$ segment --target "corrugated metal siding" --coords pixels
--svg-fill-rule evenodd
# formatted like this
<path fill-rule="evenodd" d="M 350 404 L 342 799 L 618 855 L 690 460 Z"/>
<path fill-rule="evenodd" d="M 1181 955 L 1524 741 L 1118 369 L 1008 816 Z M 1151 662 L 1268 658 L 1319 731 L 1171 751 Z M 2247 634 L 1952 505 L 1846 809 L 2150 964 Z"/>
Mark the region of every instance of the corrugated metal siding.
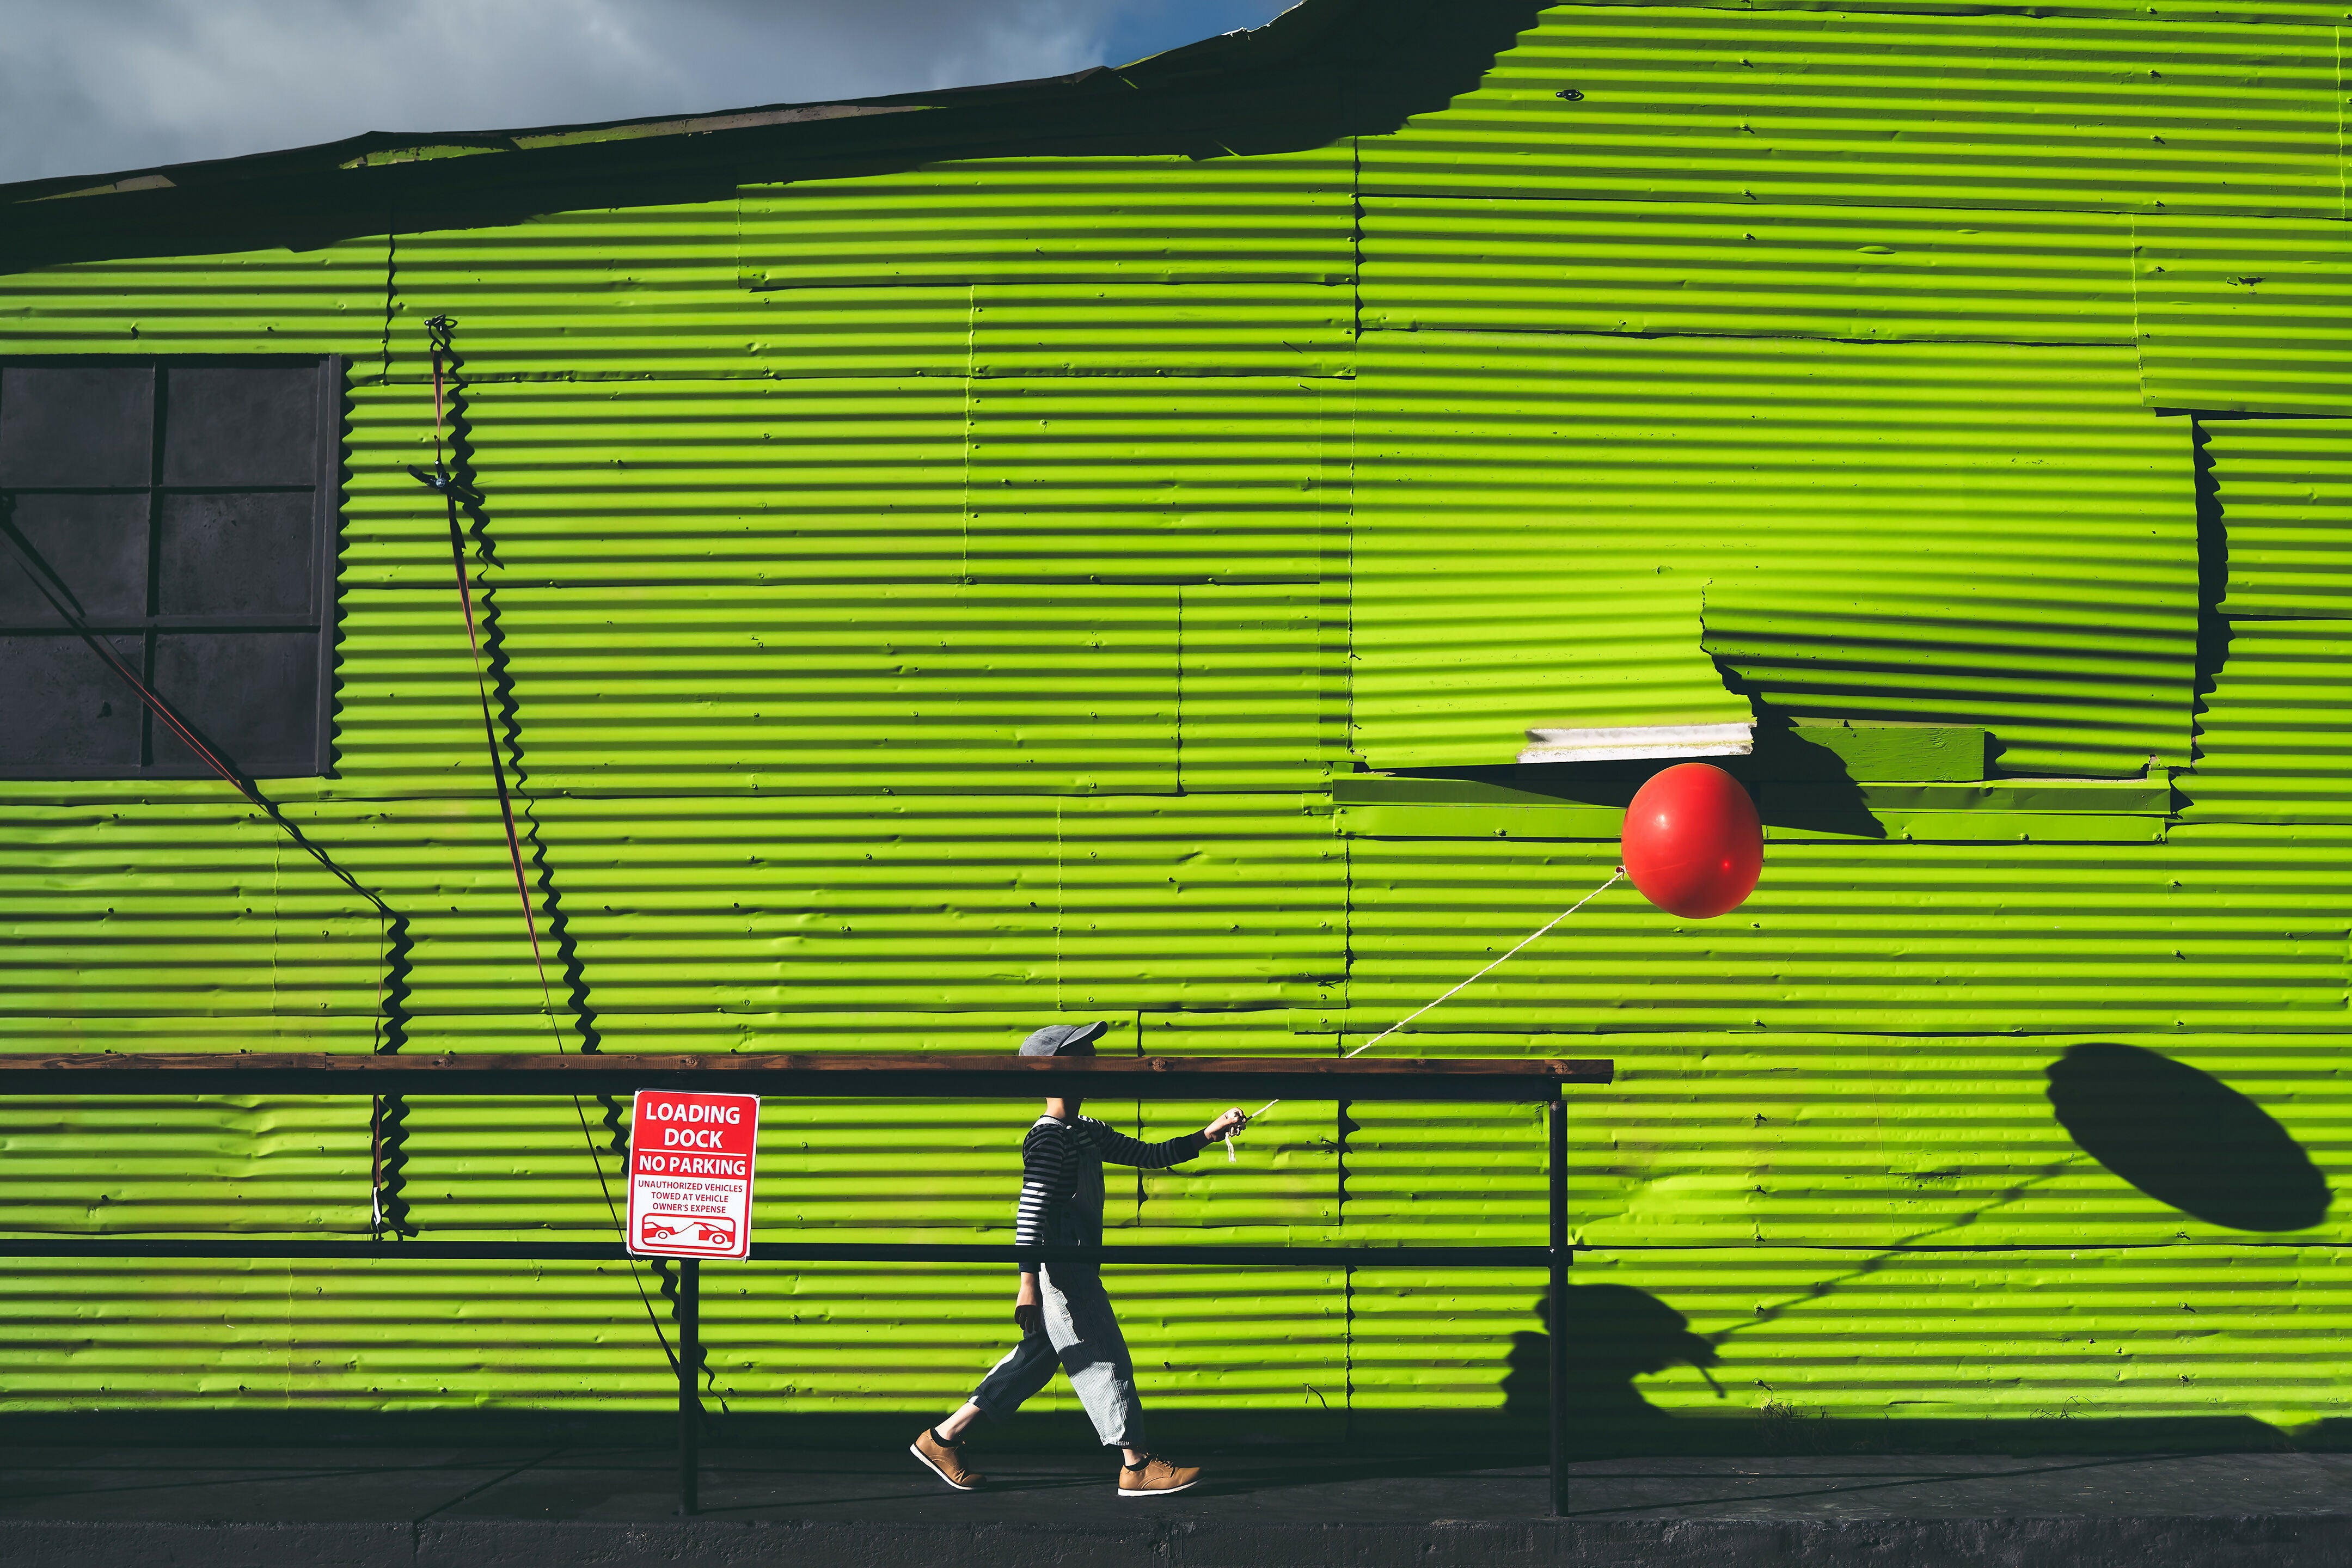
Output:
<path fill-rule="evenodd" d="M 2346 1302 L 2339 1254 L 2326 1247 L 2108 1248 L 2091 1246 L 2008 1259 L 1998 1271 L 1948 1255 L 1855 1256 L 1848 1251 L 1769 1247 L 1597 1252 L 1581 1256 L 1574 1288 L 1625 1287 L 1654 1294 L 1688 1314 L 1692 1330 L 1721 1337 L 1717 1379 L 1758 1424 L 1749 1439 L 1765 1452 L 1834 1451 L 1843 1435 L 1814 1422 L 1822 1415 L 1897 1415 L 1898 1421 L 2040 1422 L 2238 1415 L 2241 1425 L 2218 1440 L 2250 1446 L 2265 1439 L 2268 1421 L 2287 1426 L 2342 1413 L 2334 1384 Z M 1687 1417 L 1723 1413 L 1696 1373 L 1679 1367 L 1640 1380 L 1639 1391 L 1664 1409 Z M 1976 1427 L 1981 1437 L 2003 1436 L 2002 1426 Z"/>
<path fill-rule="evenodd" d="M 1480 195 L 2345 216 L 2336 44 L 2328 26 L 2197 25 L 2034 16 L 1950 16 L 1566 5 L 1550 9 L 1473 91 L 1392 136 L 1362 139 L 1363 186 L 1367 194 Z"/>
<path fill-rule="evenodd" d="M 2187 759 L 2195 628 L 2194 507 L 2187 422 L 2152 419 L 2140 406 L 2129 354 L 2117 350 L 1511 334 L 1367 332 L 1360 389 L 1360 531 L 1355 555 L 1359 744 L 1374 767 L 1509 762 L 1526 727 L 1607 721 L 1651 703 L 1652 721 L 1744 716 L 1705 690 L 1709 669 L 1687 638 L 1692 612 L 1704 603 L 1705 647 L 1772 709 L 1794 717 L 1936 721 L 1990 727 L 2010 772 L 2121 773 Z M 1431 712 L 1424 680 L 1470 685 L 1476 695 Z M 1654 617 L 1637 643 L 1616 619 L 1639 605 Z M 2097 616 L 2081 615 L 2086 573 L 2101 588 Z M 1621 661 L 1654 647 L 1654 661 L 1630 678 Z M 1470 641 L 1488 657 L 1461 674 Z"/>
<path fill-rule="evenodd" d="M 1353 365 L 1356 292 L 1341 284 L 1211 283 L 1080 283 L 1052 285 L 977 285 L 971 289 L 971 369 L 979 377 L 1101 375 L 1129 377 L 1179 375 L 1318 377 L 1347 374 Z"/>
<path fill-rule="evenodd" d="M 754 289 L 974 283 L 1345 283 L 1353 279 L 1353 153 L 1343 147 L 1296 153 L 1202 161 L 1169 157 L 1023 159 L 943 164 L 924 171 L 863 180 L 814 182 L 753 190 L 743 198 L 740 249 L 742 277 Z"/>
<path fill-rule="evenodd" d="M 10 274 L 0 290 L 0 319 L 11 353 L 343 353 L 351 356 L 354 382 L 382 374 L 385 343 L 388 245 L 380 236 L 345 241 L 303 252 L 274 251 L 224 257 L 143 258 Z"/>
<path fill-rule="evenodd" d="M 2177 832 L 2166 846 L 1891 844 L 1788 841 L 1771 846 L 1767 878 L 1734 922 L 1666 922 L 1622 884 L 1501 972 L 1448 1004 L 1415 1031 L 1431 1039 L 1468 1032 L 1614 1033 L 1630 1029 L 1953 1032 L 2338 1028 L 2347 1001 L 2343 956 L 2352 921 L 2340 904 L 2350 872 L 2311 858 L 2311 846 L 2240 835 L 2186 838 Z M 1350 840 L 1349 1002 L 1363 1024 L 1400 1017 L 1500 952 L 1608 877 L 1615 846 L 1468 839 Z M 2314 906 L 2287 922 L 2268 901 L 2297 887 Z"/>
<path fill-rule="evenodd" d="M 2352 629 L 2338 619 L 2271 621 L 2238 620 L 2231 626 L 2227 659 L 2199 722 L 2200 763 L 2181 786 L 2188 799 L 2183 820 L 2252 822 L 2352 822 L 2352 763 L 2347 760 L 2346 739 L 2352 731 Z"/>
<path fill-rule="evenodd" d="M 996 584 L 1210 583 L 1318 584 L 1344 550 L 1349 392 L 1346 385 L 1278 376 L 1157 378 L 1011 378 L 971 382 L 965 571 L 975 581 Z"/>
<path fill-rule="evenodd" d="M 2352 617 L 2352 420 L 2293 420 L 2206 421 L 2199 433 L 2224 533 L 2229 572 L 2221 611 L 2230 616 Z"/>
<path fill-rule="evenodd" d="M 1951 209 L 1505 198 L 1386 197 L 1366 197 L 1362 237 L 1364 327 L 2072 343 L 2134 341 L 2129 219 L 2097 213 L 1959 213 Z"/>
<path fill-rule="evenodd" d="M 776 375 L 905 374 L 922 365 L 950 375 L 961 369 L 961 303 L 844 289 L 782 310 L 735 285 L 733 257 L 739 203 L 730 200 L 688 205 L 556 215 L 507 226 L 397 237 L 393 245 L 394 372 L 411 379 L 427 373 L 423 320 L 442 312 L 457 318 L 459 345 L 468 380 L 542 379 L 741 378 Z"/>
<path fill-rule="evenodd" d="M 1591 889 L 1615 858 L 1608 807 L 1549 843 L 1360 805 L 1341 833 L 1327 787 L 1352 761 L 1506 761 L 1528 720 L 1740 716 L 1717 659 L 1780 713 L 1991 724 L 2018 772 L 2185 764 L 2180 823 L 2134 795 L 2069 819 L 1874 783 L 1885 842 L 1779 821 L 1758 898 L 1725 922 L 1668 921 L 1621 887 L 1391 1045 L 1438 1053 L 1612 1055 L 1621 1081 L 1575 1097 L 1576 1323 L 1641 1303 L 1720 1340 L 1724 1404 L 1693 1373 L 1593 1366 L 1588 1424 L 1735 1412 L 1777 1447 L 1808 1441 L 1801 1414 L 1995 1419 L 2184 1414 L 2295 1424 L 2341 1413 L 2342 1222 L 2254 1242 L 2157 1205 L 2095 1167 L 2050 1117 L 2041 1071 L 2070 1044 L 2117 1030 L 2254 1095 L 2339 1184 L 2352 1152 L 2331 1087 L 2347 1038 L 2352 833 L 2329 744 L 2346 673 L 2328 616 L 2335 425 L 2207 421 L 2203 449 L 2231 558 L 2227 656 L 2196 720 L 2197 492 L 2187 426 L 2142 405 L 2271 408 L 2329 382 L 2326 260 L 2342 211 L 2333 45 L 2312 9 L 2183 6 L 2138 21 L 1562 7 L 1474 94 L 1393 138 L 1283 158 L 1008 160 L 282 255 L 62 268 L 0 284 L 11 343 L 42 352 L 340 352 L 352 356 L 337 777 L 272 785 L 306 830 L 409 917 L 408 1048 L 802 1049 L 997 1049 L 1053 1018 L 1111 1017 L 1114 1049 L 1321 1055 L 1360 1045 Z M 616 1266 L 33 1263 L 0 1291 L 13 1405 L 635 1405 L 672 1396 L 636 1282 Z M 208 784 L 0 784 L 0 1043 L 11 1049 L 371 1047 L 383 955 L 370 911 Z M 1542 1360 L 1535 1278 L 1426 1270 L 1159 1270 L 1114 1279 L 1150 1400 L 1227 1415 L 1531 1407 Z M 1223 1159 L 1122 1188 L 1112 1222 L 1160 1236 L 1528 1242 L 1541 1236 L 1540 1124 L 1527 1110 L 1286 1104 Z M 0 1107 L 0 1193 L 11 1229 L 355 1234 L 368 1221 L 363 1111 L 352 1101 Z M 1003 1345 L 1003 1278 L 987 1270 L 744 1266 L 705 1276 L 715 1391 L 733 1410 L 928 1409 L 959 1397 Z M 845 1237 L 1003 1238 L 1025 1105 L 780 1105 L 762 1142 L 762 1221 Z M 420 1097 L 404 1122 L 401 1197 L 426 1237 L 609 1234 L 604 1107 Z M 420 320 L 456 314 L 530 843 L 543 856 L 555 1025 L 521 940 L 437 512 L 402 468 L 431 447 Z M 1159 1137 L 1217 1107 L 1093 1108 Z"/>
<path fill-rule="evenodd" d="M 2304 414 L 2352 414 L 2352 225 L 2326 220 L 2140 218 L 2134 223 L 2137 251 L 2137 292 L 2145 395 L 2150 405 L 2177 408 Z"/>

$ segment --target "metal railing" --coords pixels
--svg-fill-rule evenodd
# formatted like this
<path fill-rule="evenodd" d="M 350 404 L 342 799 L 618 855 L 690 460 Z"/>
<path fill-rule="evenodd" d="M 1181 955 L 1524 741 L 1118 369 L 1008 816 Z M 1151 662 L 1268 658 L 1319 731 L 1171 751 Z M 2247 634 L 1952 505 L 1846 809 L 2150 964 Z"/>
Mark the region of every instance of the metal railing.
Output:
<path fill-rule="evenodd" d="M 1549 1275 L 1549 1500 L 1554 1515 L 1566 1512 L 1566 1362 L 1561 1330 L 1569 1262 L 1565 1085 L 1610 1082 L 1612 1064 L 1604 1060 L 1233 1058 L 1156 1057 L 1075 1058 L 930 1055 L 449 1055 L 436 1057 L 260 1053 L 144 1055 L 0 1055 L 0 1094 L 146 1096 L 220 1093 L 478 1095 L 623 1094 L 647 1088 L 751 1093 L 766 1098 L 1009 1099 L 1050 1096 L 1191 1100 L 1234 1095 L 1289 1100 L 1548 1103 L 1546 1246 L 1284 1246 L 1133 1244 L 1088 1248 L 940 1243 L 751 1243 L 749 1261 L 1012 1264 L 1023 1259 L 1121 1264 L 1543 1268 Z M 247 1258 L 330 1260 L 626 1260 L 635 1257 L 618 1242 L 282 1239 L 52 1237 L 0 1237 L 0 1257 Z M 691 1515 L 698 1505 L 699 1260 L 682 1258 L 677 1290 L 679 1512 Z"/>

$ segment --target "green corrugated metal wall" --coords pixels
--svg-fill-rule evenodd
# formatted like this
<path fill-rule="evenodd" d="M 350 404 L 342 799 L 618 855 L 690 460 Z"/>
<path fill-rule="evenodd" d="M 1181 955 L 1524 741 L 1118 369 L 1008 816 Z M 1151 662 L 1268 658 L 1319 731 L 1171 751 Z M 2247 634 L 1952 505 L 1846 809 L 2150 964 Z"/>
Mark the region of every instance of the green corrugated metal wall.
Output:
<path fill-rule="evenodd" d="M 1807 786 L 1764 783 L 1772 843 L 1756 899 L 1720 922 L 1675 922 L 1620 889 L 1415 1030 L 1423 1051 L 1611 1055 L 1619 1082 L 1576 1098 L 1578 1284 L 1647 1291 L 1719 1342 L 1724 1403 L 1685 1368 L 1635 1378 L 1641 1397 L 1680 1415 L 1928 1418 L 2247 1416 L 2294 1428 L 2342 1413 L 2347 1227 L 2253 1235 L 2187 1217 L 2108 1175 L 2052 1117 L 2042 1070 L 2071 1044 L 2116 1037 L 2181 1058 L 2257 1099 L 2336 1182 L 2352 1163 L 2338 1088 L 2352 934 L 2352 652 L 2338 582 L 2352 441 L 2352 416 L 2338 16 L 2324 6 L 2063 7 L 2032 16 L 1563 5 L 1455 103 L 1392 134 L 1297 155 L 1003 159 L 289 253 L 90 264 L 0 279 L 8 353 L 337 353 L 350 357 L 336 775 L 272 784 L 292 816 L 412 921 L 405 1048 L 799 1049 L 997 1049 L 1053 1017 L 1111 1016 L 1116 1048 L 1323 1056 L 1361 1042 L 1592 887 L 1613 862 L 1616 807 L 1357 772 L 1509 763 L 1527 726 L 1767 717 L 1987 729 L 2001 772 L 2110 784 L 1867 777 L 1856 795 L 1883 837 L 1775 810 Z M 13 1270 L 0 1314 L 8 1407 L 660 1404 L 669 1384 L 634 1285 L 617 1267 L 34 1262 Z M 367 910 L 211 784 L 0 784 L 0 1021 L 9 1049 L 371 1047 L 384 958 Z M 1132 1271 L 1118 1288 L 1155 1400 L 1269 1413 L 1501 1407 L 1538 1320 L 1532 1279 L 1419 1270 Z M 363 1106 L 248 1098 L 0 1106 L 5 1224 L 39 1234 L 364 1234 L 370 1201 Z M 1118 1223 L 1237 1239 L 1533 1240 L 1541 1227 L 1538 1125 L 1528 1111 L 1290 1105 L 1224 1161 L 1137 1182 Z M 1002 1345 L 1002 1279 L 973 1270 L 739 1267 L 709 1275 L 713 1383 L 732 1411 L 930 1407 L 955 1397 Z M 762 1218 L 843 1239 L 1003 1236 L 1026 1106 L 778 1105 L 762 1148 Z M 437 511 L 401 469 L 431 446 L 422 321 L 457 316 L 466 418 L 498 558 L 483 575 L 517 700 L 515 762 L 566 954 L 549 1025 L 514 909 Z M 420 1098 L 405 1115 L 399 1194 L 425 1237 L 603 1234 L 614 1159 L 601 1107 Z M 1097 1108 L 1162 1136 L 1213 1107 Z"/>

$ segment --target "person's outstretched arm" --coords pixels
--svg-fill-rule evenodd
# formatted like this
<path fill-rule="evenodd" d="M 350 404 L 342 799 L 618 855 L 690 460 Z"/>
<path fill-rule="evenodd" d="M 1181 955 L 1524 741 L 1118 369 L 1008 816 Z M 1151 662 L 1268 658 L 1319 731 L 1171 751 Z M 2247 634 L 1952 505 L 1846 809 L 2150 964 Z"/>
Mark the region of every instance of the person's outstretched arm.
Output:
<path fill-rule="evenodd" d="M 1247 1120 L 1236 1107 L 1220 1115 L 1204 1130 L 1157 1143 L 1147 1143 L 1126 1136 L 1100 1121 L 1086 1118 L 1083 1124 L 1099 1157 L 1105 1162 L 1145 1169 L 1165 1169 L 1190 1160 L 1211 1142 L 1244 1127 Z"/>

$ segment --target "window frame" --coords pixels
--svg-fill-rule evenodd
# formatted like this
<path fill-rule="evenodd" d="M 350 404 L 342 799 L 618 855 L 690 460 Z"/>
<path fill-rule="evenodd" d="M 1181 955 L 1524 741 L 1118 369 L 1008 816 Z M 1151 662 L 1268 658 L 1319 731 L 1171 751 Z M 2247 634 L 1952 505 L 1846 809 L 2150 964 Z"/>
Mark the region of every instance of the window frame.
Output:
<path fill-rule="evenodd" d="M 155 374 L 146 486 L 146 612 L 140 616 L 92 616 L 84 624 L 101 637 L 140 639 L 140 671 L 164 700 L 177 704 L 174 692 L 155 680 L 158 634 L 176 632 L 314 632 L 316 638 L 311 745 L 298 765 L 283 759 L 250 769 L 232 752 L 224 760 L 255 778 L 334 778 L 337 649 L 341 620 L 339 564 L 350 360 L 343 354 L 46 354 L 0 352 L 0 377 L 11 369 L 147 369 Z M 181 369 L 309 369 L 316 381 L 314 460 L 310 483 L 311 604 L 308 619 L 264 616 L 165 614 L 161 610 L 163 585 L 160 549 L 165 498 L 172 495 L 300 493 L 295 486 L 172 484 L 165 479 L 169 373 Z M 123 688 L 121 698 L 142 708 L 138 762 L 102 772 L 84 763 L 0 763 L 0 781 L 63 783 L 211 778 L 212 771 L 163 731 L 138 695 Z M 0 496 L 137 494 L 138 487 L 101 485 L 0 485 Z M 59 616 L 45 622 L 11 617 L 0 622 L 0 635 L 52 634 L 79 639 Z M 0 539 L 0 571 L 16 567 L 15 550 Z"/>

